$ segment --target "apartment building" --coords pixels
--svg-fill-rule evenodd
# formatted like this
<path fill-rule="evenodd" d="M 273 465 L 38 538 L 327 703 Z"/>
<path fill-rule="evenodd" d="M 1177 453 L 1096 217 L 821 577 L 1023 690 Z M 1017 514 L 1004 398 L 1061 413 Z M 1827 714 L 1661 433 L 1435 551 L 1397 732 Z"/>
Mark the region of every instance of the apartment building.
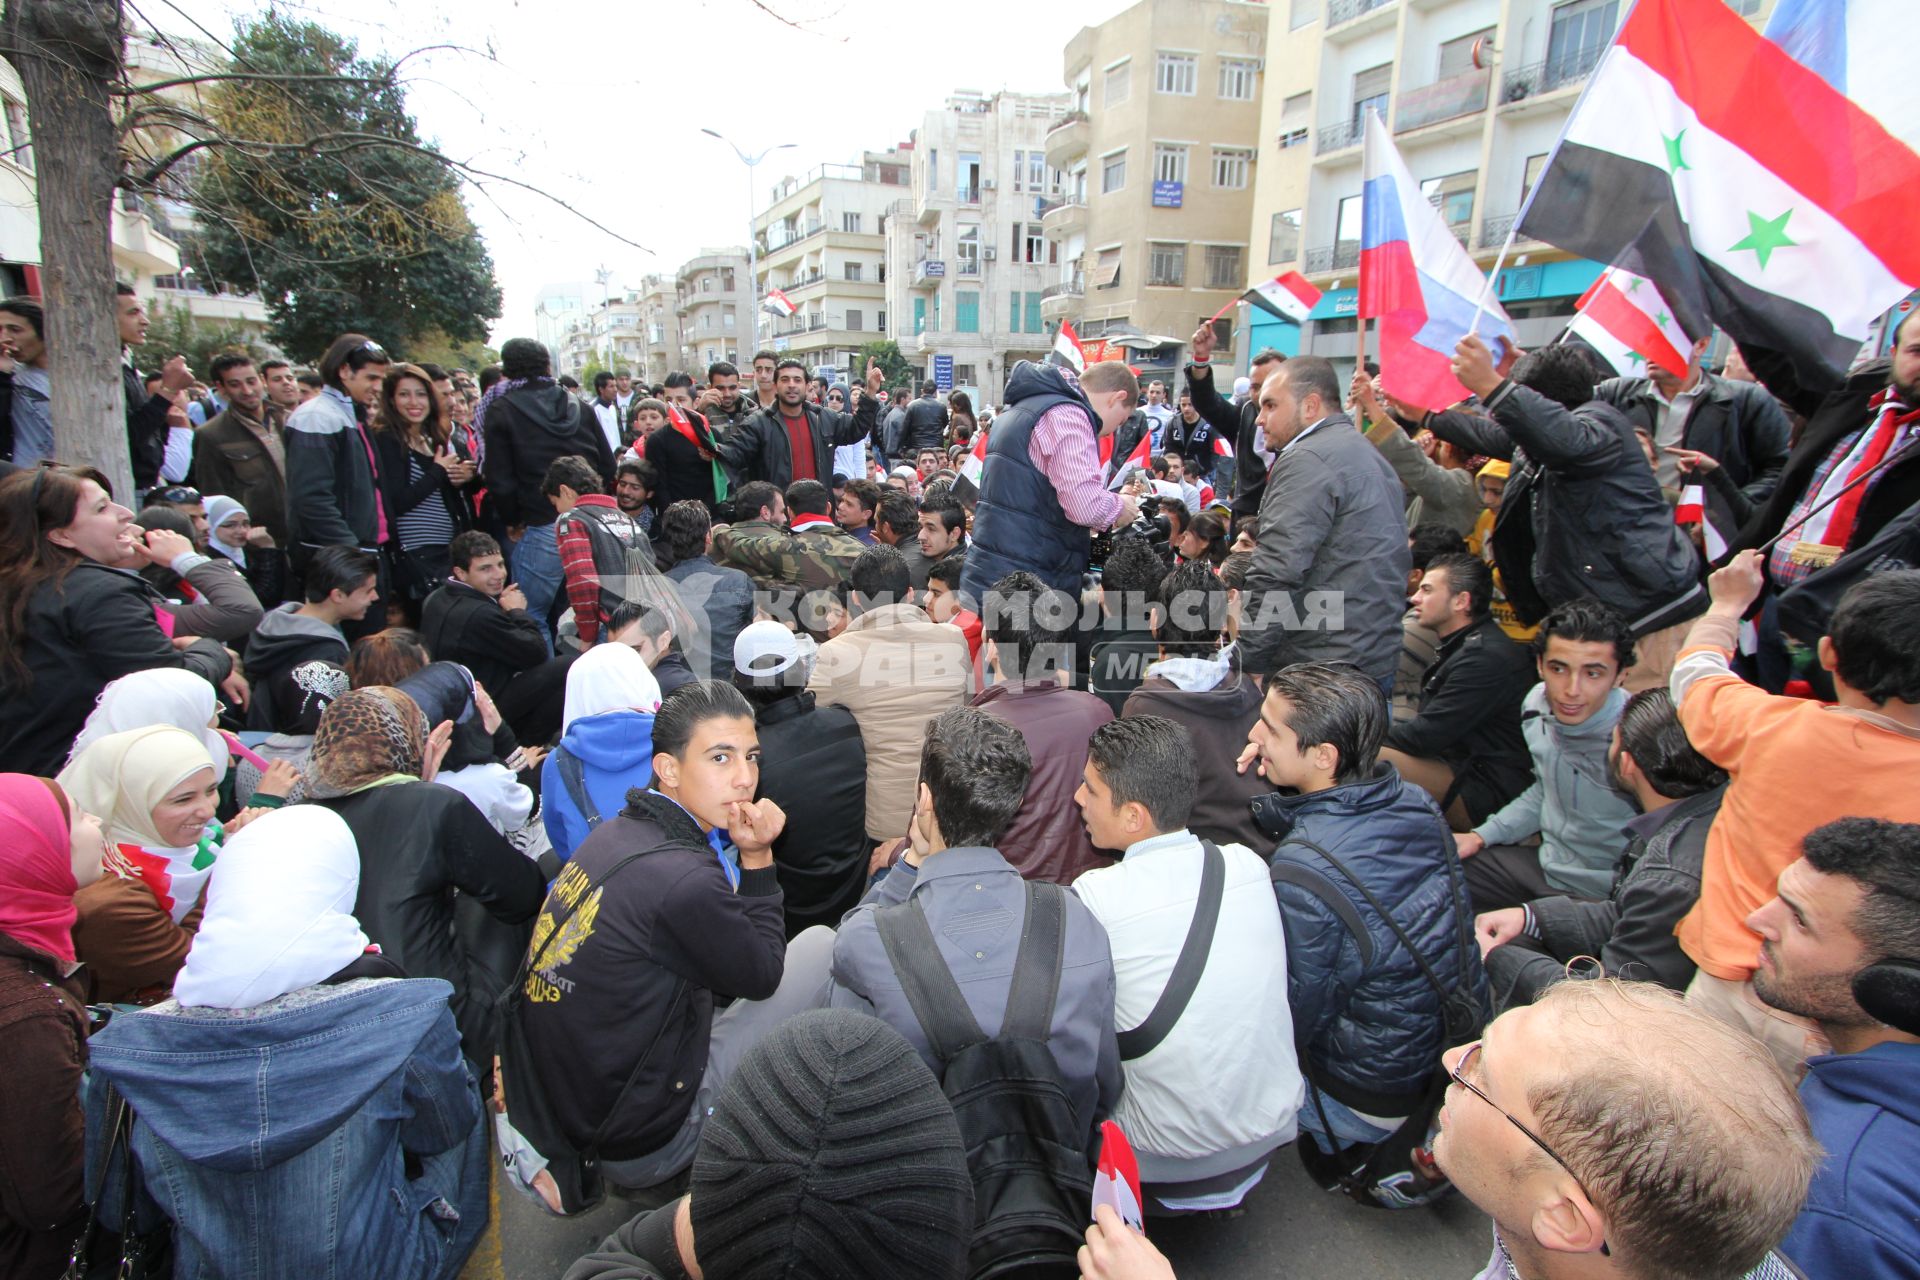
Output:
<path fill-rule="evenodd" d="M 743 357 L 750 362 L 752 353 L 753 305 L 745 247 L 703 249 L 679 268 L 675 277 L 675 310 L 681 333 L 680 366 L 703 378 L 706 367 L 722 359 L 739 365 Z"/>
<path fill-rule="evenodd" d="M 919 364 L 924 377 L 968 394 L 976 405 L 1002 401 L 1007 373 L 1019 359 L 1042 358 L 1052 343 L 1040 312 L 1043 293 L 1058 280 L 1061 245 L 1041 234 L 1039 209 L 1060 195 L 1065 175 L 1045 163 L 1045 136 L 1070 108 L 1069 94 L 980 93 L 961 90 L 925 116 L 913 139 L 911 194 L 893 202 L 887 218 L 888 304 L 892 333 L 906 356 Z"/>
<path fill-rule="evenodd" d="M 536 339 L 547 348 L 556 375 L 577 372 L 580 365 L 568 363 L 569 339 L 576 333 L 589 313 L 602 302 L 601 285 L 592 281 L 570 281 L 545 284 L 534 295 L 534 330 Z"/>
<path fill-rule="evenodd" d="M 911 156 L 906 149 L 864 153 L 859 164 L 827 164 L 800 176 L 784 178 L 772 191 L 769 205 L 755 214 L 757 296 L 763 299 L 778 288 L 797 310 L 787 318 L 764 312 L 758 319 L 759 342 L 752 344 L 801 359 L 811 367 L 850 368 L 861 346 L 886 336 L 886 246 L 881 224 L 890 207 L 907 194 Z"/>
<path fill-rule="evenodd" d="M 635 376 L 650 386 L 662 383 L 669 372 L 682 368 L 685 359 L 681 338 L 677 276 L 658 274 L 644 277 L 639 290 L 641 353 L 629 367 Z"/>
<path fill-rule="evenodd" d="M 1060 246 L 1059 274 L 1041 302 L 1044 321 L 1070 319 L 1081 336 L 1147 335 L 1163 341 L 1136 349 L 1136 365 L 1175 367 L 1193 330 L 1246 288 L 1249 274 L 1248 230 L 1253 201 L 1270 5 L 1239 0 L 1143 0 L 1100 26 L 1084 28 L 1067 44 L 1063 64 L 1074 107 L 1047 136 L 1043 161 L 1064 174 L 1062 191 L 1040 208 L 1043 236 Z M 1223 354 L 1236 349 L 1231 312 L 1217 324 Z"/>
<path fill-rule="evenodd" d="M 1250 235 L 1259 252 L 1250 276 L 1262 280 L 1298 268 L 1326 292 L 1303 329 L 1250 308 L 1248 351 L 1267 347 L 1324 354 L 1351 364 L 1355 352 L 1357 267 L 1361 236 L 1362 145 L 1366 114 L 1375 110 L 1389 126 L 1413 176 L 1482 269 L 1490 271 L 1589 76 L 1626 16 L 1630 0 L 1292 0 L 1270 5 L 1266 94 L 1260 126 L 1261 154 Z M 1577 258 L 1539 242 L 1515 242 L 1493 288 L 1524 346 L 1553 341 L 1604 265 Z M 1727 0 L 1753 23 L 1763 23 L 1775 0 Z"/>

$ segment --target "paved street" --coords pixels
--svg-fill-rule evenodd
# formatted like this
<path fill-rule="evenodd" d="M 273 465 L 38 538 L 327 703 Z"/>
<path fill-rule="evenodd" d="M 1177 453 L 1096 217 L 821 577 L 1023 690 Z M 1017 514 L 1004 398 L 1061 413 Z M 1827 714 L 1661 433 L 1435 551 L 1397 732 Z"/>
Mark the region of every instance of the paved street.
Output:
<path fill-rule="evenodd" d="M 1491 1247 L 1486 1218 L 1457 1195 L 1434 1209 L 1397 1212 L 1375 1211 L 1321 1191 L 1307 1179 L 1290 1150 L 1282 1152 L 1249 1202 L 1246 1216 L 1230 1221 L 1185 1220 L 1159 1226 L 1153 1235 L 1185 1280 L 1469 1280 L 1484 1264 Z M 495 1223 L 463 1274 L 462 1280 L 557 1280 L 568 1264 L 634 1211 L 635 1205 L 611 1197 L 591 1214 L 567 1222 L 546 1216 L 509 1189 L 499 1185 L 496 1165 Z"/>

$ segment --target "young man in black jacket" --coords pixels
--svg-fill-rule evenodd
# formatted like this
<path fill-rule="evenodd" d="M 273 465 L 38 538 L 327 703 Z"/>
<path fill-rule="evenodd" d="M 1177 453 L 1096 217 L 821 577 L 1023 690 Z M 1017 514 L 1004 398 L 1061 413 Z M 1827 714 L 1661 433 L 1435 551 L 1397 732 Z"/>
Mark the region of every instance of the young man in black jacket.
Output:
<path fill-rule="evenodd" d="M 527 612 L 526 598 L 517 586 L 510 584 L 500 546 L 490 535 L 474 529 L 456 535 L 449 547 L 451 574 L 447 581 L 427 597 L 421 608 L 421 634 L 429 652 L 435 659 L 463 663 L 495 699 L 501 697 L 516 676 L 548 658 L 543 626 Z"/>
<path fill-rule="evenodd" d="M 1451 554 L 1434 558 L 1415 592 L 1416 621 L 1441 637 L 1435 660 L 1423 677 L 1417 716 L 1390 724 L 1380 758 L 1396 767 L 1403 777 L 1431 794 L 1455 831 L 1468 831 L 1517 796 L 1533 778 L 1530 757 L 1521 729 L 1522 702 L 1537 679 L 1529 651 L 1507 637 L 1491 616 L 1492 571 L 1478 556 Z"/>
<path fill-rule="evenodd" d="M 1196 331 L 1190 343 L 1191 362 L 1186 369 L 1188 394 L 1195 410 L 1232 444 L 1236 455 L 1231 510 L 1236 523 L 1259 514 L 1270 460 L 1260 454 L 1265 445 L 1258 423 L 1260 388 L 1287 358 L 1273 348 L 1256 353 L 1250 372 L 1253 393 L 1237 409 L 1217 390 L 1209 363 L 1216 340 L 1210 323 Z"/>
<path fill-rule="evenodd" d="M 149 395 L 146 382 L 133 362 L 129 349 L 144 343 L 151 322 L 132 285 L 116 284 L 116 323 L 125 354 L 122 365 L 128 439 L 136 499 L 159 483 L 171 425 L 167 419 L 173 404 L 169 396 L 192 386 L 193 376 L 182 356 L 169 358 L 161 373 L 161 390 Z"/>
<path fill-rule="evenodd" d="M 1675 938 L 1675 928 L 1698 900 L 1706 837 L 1725 795 L 1727 774 L 1692 748 L 1666 689 L 1653 689 L 1632 696 L 1613 732 L 1608 767 L 1621 790 L 1631 793 L 1641 813 L 1626 826 L 1627 841 L 1609 896 L 1601 902 L 1558 895 L 1477 916 L 1476 932 L 1498 1009 L 1506 1009 L 1535 1001 L 1547 987 L 1567 977 L 1567 964 L 1579 957 L 1596 958 L 1606 977 L 1653 982 L 1684 993 L 1697 968 Z"/>
<path fill-rule="evenodd" d="M 713 452 L 744 481 L 764 480 L 783 491 L 796 479 L 831 480 L 833 449 L 865 439 L 872 430 L 883 373 L 877 363 L 869 361 L 865 394 L 851 415 L 806 401 L 807 372 L 799 361 L 790 359 L 781 361 L 776 372 L 776 402 L 771 410 L 761 410 L 713 440 Z"/>

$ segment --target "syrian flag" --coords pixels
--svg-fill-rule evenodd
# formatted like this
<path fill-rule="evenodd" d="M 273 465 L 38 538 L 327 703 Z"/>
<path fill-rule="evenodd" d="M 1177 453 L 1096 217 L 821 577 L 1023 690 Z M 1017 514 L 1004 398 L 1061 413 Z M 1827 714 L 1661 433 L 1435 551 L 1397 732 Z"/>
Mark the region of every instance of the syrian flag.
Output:
<path fill-rule="evenodd" d="M 1077 335 L 1069 322 L 1063 319 L 1057 332 L 1052 349 L 1052 356 L 1072 369 L 1077 374 L 1084 372 L 1087 362 L 1087 356 Z"/>
<path fill-rule="evenodd" d="M 1692 484 L 1683 487 L 1675 509 L 1675 522 L 1682 526 L 1701 525 L 1704 549 L 1709 562 L 1717 561 L 1724 556 L 1728 548 L 1727 540 L 1710 518 L 1703 485 Z"/>
<path fill-rule="evenodd" d="M 1134 470 L 1148 467 L 1151 459 L 1151 433 L 1143 433 L 1141 440 L 1116 469 L 1107 488 L 1116 490 L 1122 486 L 1127 478 Z M 1110 458 L 1112 448 L 1112 436 L 1107 438 L 1107 451 Z"/>
<path fill-rule="evenodd" d="M 1122 1130 L 1109 1119 L 1100 1125 L 1100 1153 L 1093 1183 L 1092 1208 L 1096 1209 L 1103 1204 L 1115 1210 L 1126 1225 L 1144 1234 L 1145 1228 L 1137 1160 Z"/>
<path fill-rule="evenodd" d="M 1608 268 L 1580 300 L 1568 331 L 1584 340 L 1623 377 L 1645 377 L 1651 364 L 1680 376 L 1689 365 L 1691 341 L 1652 281 L 1619 268 Z"/>
<path fill-rule="evenodd" d="M 973 446 L 959 468 L 959 475 L 977 491 L 983 471 L 987 451 L 986 431 L 977 429 L 974 434 Z"/>
<path fill-rule="evenodd" d="M 762 304 L 764 310 L 769 310 L 784 318 L 793 316 L 797 312 L 797 308 L 780 289 L 775 288 L 769 290 Z"/>
<path fill-rule="evenodd" d="M 1235 458 L 1235 451 L 1232 442 L 1224 435 L 1216 432 L 1213 442 L 1212 451 L 1216 456 L 1231 459 Z"/>
<path fill-rule="evenodd" d="M 1719 323 L 1736 342 L 1786 354 L 1803 386 L 1837 385 L 1877 316 L 1920 283 L 1920 239 L 1912 235 L 1914 193 L 1920 189 L 1920 87 L 1908 64 L 1914 15 L 1911 0 L 1783 0 L 1763 36 L 1718 0 L 1639 0 L 1595 72 L 1521 218 L 1516 231 L 1654 281 L 1684 333 L 1699 338 Z"/>
<path fill-rule="evenodd" d="M 1277 317 L 1298 324 L 1304 324 L 1313 308 L 1322 298 L 1322 292 L 1297 271 L 1290 271 L 1243 293 L 1240 299 Z"/>

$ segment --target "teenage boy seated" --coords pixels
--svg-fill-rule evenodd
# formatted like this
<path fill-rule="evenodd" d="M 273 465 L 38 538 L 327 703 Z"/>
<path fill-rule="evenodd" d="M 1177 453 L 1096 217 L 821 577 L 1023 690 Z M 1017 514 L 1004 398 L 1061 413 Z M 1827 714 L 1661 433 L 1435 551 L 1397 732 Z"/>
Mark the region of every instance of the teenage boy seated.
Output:
<path fill-rule="evenodd" d="M 1464 989 L 1484 1005 L 1485 977 L 1472 933 L 1468 895 L 1444 825 L 1429 797 L 1376 759 L 1389 714 L 1378 683 L 1351 663 L 1299 664 L 1272 674 L 1241 766 L 1255 761 L 1274 792 L 1254 802 L 1256 818 L 1280 840 L 1270 864 L 1285 927 L 1290 1005 L 1309 1086 L 1298 1120 L 1322 1153 L 1338 1153 L 1342 1172 L 1358 1172 L 1374 1145 L 1387 1139 L 1418 1111 L 1435 1060 L 1444 1046 L 1444 1008 L 1436 983 L 1450 994 Z"/>
<path fill-rule="evenodd" d="M 1292 1140 L 1303 1087 L 1295 1059 L 1287 985 L 1286 946 L 1265 860 L 1240 844 L 1212 845 L 1186 828 L 1195 792 L 1194 744 L 1185 727 L 1158 716 L 1138 716 L 1111 721 L 1094 732 L 1076 804 L 1095 846 L 1125 851 L 1118 865 L 1088 871 L 1073 882 L 1073 891 L 1107 930 L 1117 982 L 1116 1016 L 1127 1086 L 1114 1116 L 1137 1154 L 1149 1212 L 1235 1208 L 1263 1175 L 1271 1151 Z M 1200 967 L 1180 1003 L 1165 1010 L 1191 944 Z M 1192 938 L 1198 921 L 1212 922 L 1205 942 Z"/>
<path fill-rule="evenodd" d="M 549 659 L 543 624 L 528 613 L 525 595 L 511 583 L 501 548 L 493 537 L 477 529 L 456 534 L 449 547 L 451 570 L 449 578 L 423 601 L 420 631 L 429 652 L 437 660 L 463 663 L 495 699 L 502 697 L 516 677 Z"/>
<path fill-rule="evenodd" d="M 1589 901 L 1554 895 L 1479 916 L 1475 927 L 1498 1008 L 1531 1003 L 1547 987 L 1567 976 L 1569 964 L 1586 957 L 1609 976 L 1651 981 L 1684 992 L 1696 969 L 1674 936 L 1675 927 L 1700 896 L 1702 859 L 1708 836 L 1724 795 L 1727 775 L 1692 748 L 1664 688 L 1635 693 L 1626 704 L 1609 748 L 1609 769 L 1621 787 L 1632 795 L 1641 813 L 1626 825 L 1627 844 L 1607 900 Z"/>
<path fill-rule="evenodd" d="M 313 734 L 322 708 L 347 690 L 345 666 L 349 651 L 342 624 L 360 621 L 378 600 L 376 557 L 350 546 L 320 548 L 308 561 L 304 575 L 304 601 L 286 603 L 266 613 L 246 643 L 245 668 L 252 691 L 247 727 L 295 737 Z"/>
<path fill-rule="evenodd" d="M 919 911 L 982 1033 L 992 1038 L 1002 1031 L 1030 899 L 1055 894 L 1064 913 L 1060 966 L 1047 1043 L 1073 1105 L 1076 1127 L 1091 1142 L 1097 1123 L 1111 1114 L 1122 1093 L 1123 1077 L 1114 1021 L 1115 977 L 1106 931 L 1082 902 L 1054 885 L 1029 885 L 995 848 L 1022 803 L 1032 763 L 1019 730 L 975 708 L 954 708 L 934 717 L 925 730 L 907 852 L 842 922 L 832 950 L 830 1005 L 876 1014 L 903 1034 L 939 1077 L 946 1066 L 933 1052 L 883 945 L 875 916 L 911 903 Z"/>
<path fill-rule="evenodd" d="M 1391 724 L 1381 759 L 1393 764 L 1404 778 L 1430 792 L 1455 831 L 1465 831 L 1517 797 L 1533 778 L 1527 745 L 1522 733 L 1523 705 L 1534 683 L 1534 671 L 1525 649 L 1508 638 L 1491 616 L 1493 569 L 1465 552 L 1433 557 L 1414 592 L 1414 620 L 1438 638 L 1436 653 L 1420 681 L 1416 714 Z"/>
<path fill-rule="evenodd" d="M 1557 893 L 1598 900 L 1607 896 L 1620 850 L 1621 829 L 1636 814 L 1630 798 L 1617 788 L 1607 768 L 1608 745 L 1628 696 L 1621 682 L 1634 657 L 1631 627 L 1620 613 L 1595 599 L 1560 604 L 1546 616 L 1533 643 L 1540 683 L 1525 697 L 1521 723 L 1536 779 L 1513 800 L 1470 830 L 1454 836 L 1478 912 L 1498 910 Z M 1538 835 L 1538 846 L 1520 843 Z"/>

